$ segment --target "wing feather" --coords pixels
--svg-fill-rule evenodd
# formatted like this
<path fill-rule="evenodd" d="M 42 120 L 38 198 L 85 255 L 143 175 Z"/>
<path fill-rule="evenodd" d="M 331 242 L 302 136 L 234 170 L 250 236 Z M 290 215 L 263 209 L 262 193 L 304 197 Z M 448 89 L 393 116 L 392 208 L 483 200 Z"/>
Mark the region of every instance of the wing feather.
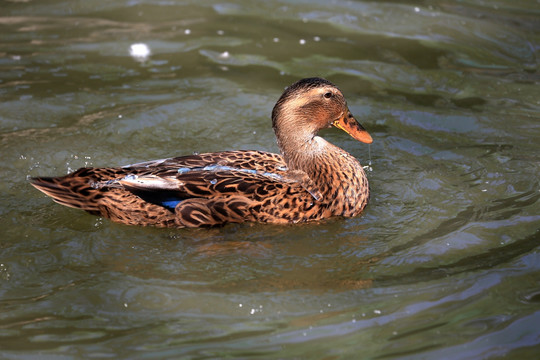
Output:
<path fill-rule="evenodd" d="M 85 210 L 92 213 L 108 217 L 115 221 L 131 224 L 169 226 L 173 223 L 181 227 L 213 226 L 230 222 L 254 221 L 265 216 L 272 216 L 273 202 L 269 198 L 284 199 L 285 194 L 301 193 L 307 190 L 315 196 L 318 189 L 311 189 L 312 185 L 306 175 L 288 171 L 282 157 L 278 154 L 256 151 L 229 151 L 218 153 L 211 153 L 150 161 L 117 168 L 84 168 L 63 177 L 55 178 L 33 178 L 32 184 L 61 204 Z M 257 212 L 270 206 L 267 215 Z"/>

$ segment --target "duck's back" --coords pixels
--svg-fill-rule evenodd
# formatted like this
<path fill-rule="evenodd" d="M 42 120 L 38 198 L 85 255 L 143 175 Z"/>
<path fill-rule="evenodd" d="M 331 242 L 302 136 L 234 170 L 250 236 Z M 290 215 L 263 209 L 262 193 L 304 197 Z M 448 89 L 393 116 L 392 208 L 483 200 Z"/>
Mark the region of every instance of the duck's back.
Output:
<path fill-rule="evenodd" d="M 261 210 L 265 198 L 278 195 L 285 189 L 298 187 L 297 191 L 302 191 L 300 187 L 284 179 L 287 169 L 282 157 L 277 154 L 258 151 L 228 151 L 226 152 L 199 154 L 151 161 L 113 168 L 82 168 L 71 174 L 62 177 L 36 178 L 31 179 L 32 185 L 53 198 L 56 202 L 69 207 L 77 208 L 126 224 L 187 227 L 210 226 L 229 222 L 258 221 L 257 210 Z M 263 217 L 271 221 L 265 214 Z"/>

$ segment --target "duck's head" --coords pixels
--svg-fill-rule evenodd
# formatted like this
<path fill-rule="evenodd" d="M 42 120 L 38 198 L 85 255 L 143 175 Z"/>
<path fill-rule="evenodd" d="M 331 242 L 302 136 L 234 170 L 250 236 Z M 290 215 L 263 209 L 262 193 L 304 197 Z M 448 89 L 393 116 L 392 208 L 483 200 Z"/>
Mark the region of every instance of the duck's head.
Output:
<path fill-rule="evenodd" d="M 312 140 L 318 133 L 322 129 L 334 126 L 346 132 L 355 139 L 368 144 L 372 142 L 371 136 L 353 116 L 348 108 L 346 101 L 341 91 L 333 83 L 321 78 L 307 78 L 298 81 L 286 89 L 274 107 L 272 114 L 273 127 L 281 147 L 288 143 L 292 143 Z"/>

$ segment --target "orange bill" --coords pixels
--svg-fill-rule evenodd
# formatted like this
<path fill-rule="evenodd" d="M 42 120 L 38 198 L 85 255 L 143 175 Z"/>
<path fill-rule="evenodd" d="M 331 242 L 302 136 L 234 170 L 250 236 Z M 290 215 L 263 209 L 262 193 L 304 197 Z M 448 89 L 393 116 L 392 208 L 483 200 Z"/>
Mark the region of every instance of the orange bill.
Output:
<path fill-rule="evenodd" d="M 344 131 L 356 140 L 369 144 L 373 142 L 373 140 L 371 136 L 353 116 L 348 110 L 343 117 L 339 118 L 332 123 L 333 126 L 340 129 Z"/>

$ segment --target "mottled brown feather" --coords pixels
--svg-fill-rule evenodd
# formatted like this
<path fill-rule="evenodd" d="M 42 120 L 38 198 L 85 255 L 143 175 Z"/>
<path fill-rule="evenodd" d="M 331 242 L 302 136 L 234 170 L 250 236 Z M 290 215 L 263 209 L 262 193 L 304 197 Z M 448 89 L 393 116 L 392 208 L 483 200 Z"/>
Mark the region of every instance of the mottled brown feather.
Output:
<path fill-rule="evenodd" d="M 151 161 L 114 168 L 83 168 L 63 177 L 40 177 L 31 179 L 32 185 L 63 205 L 84 210 L 124 224 L 166 227 L 200 227 L 252 221 L 274 223 L 293 223 L 324 219 L 333 216 L 356 216 L 365 208 L 369 195 L 369 187 L 363 168 L 353 156 L 317 136 L 319 130 L 332 124 L 339 118 L 347 122 L 354 121 L 338 88 L 325 80 L 315 78 L 302 80 L 292 85 L 281 97 L 273 111 L 273 124 L 282 155 L 259 151 L 228 151 L 185 156 Z M 310 117 L 303 115 L 299 107 L 310 112 Z M 335 98 L 322 97 L 331 90 Z"/>

